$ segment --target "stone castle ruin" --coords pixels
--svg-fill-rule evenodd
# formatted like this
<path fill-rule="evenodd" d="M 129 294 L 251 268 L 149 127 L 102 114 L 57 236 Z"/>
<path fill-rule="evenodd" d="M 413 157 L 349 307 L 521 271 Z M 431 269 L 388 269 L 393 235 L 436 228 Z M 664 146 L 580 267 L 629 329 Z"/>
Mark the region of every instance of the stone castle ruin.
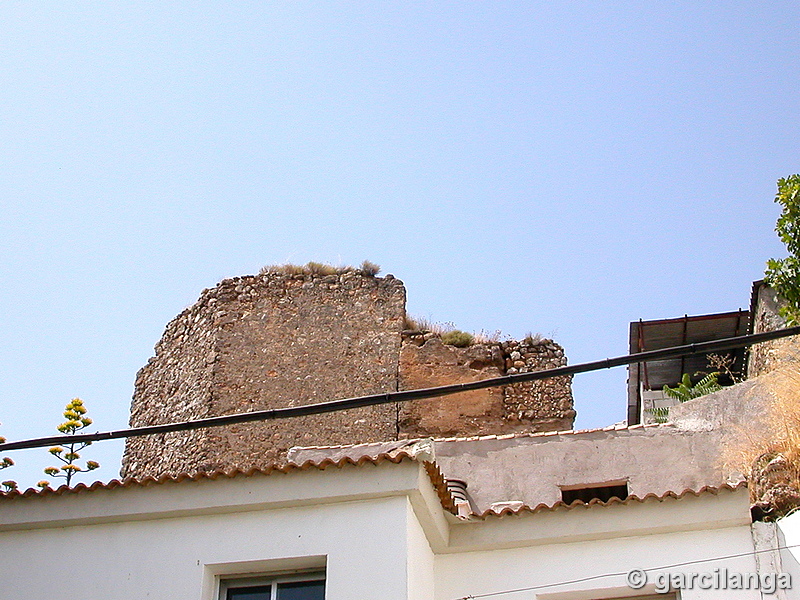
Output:
<path fill-rule="evenodd" d="M 380 278 L 356 269 L 344 269 L 334 273 L 275 271 L 223 280 L 216 287 L 204 290 L 197 302 L 170 321 L 152 357 L 137 375 L 129 425 L 136 427 L 329 401 L 343 398 L 479 380 L 516 372 L 534 371 L 566 365 L 563 349 L 551 340 L 487 341 L 462 348 L 444 344 L 435 333 L 408 329 L 405 306 L 406 293 L 402 282 L 390 275 Z M 571 429 L 575 415 L 569 376 L 445 396 L 288 419 L 128 438 L 122 464 L 122 477 L 141 477 L 261 467 L 283 460 L 290 447 L 363 443 L 421 437 L 442 437 L 546 431 Z"/>

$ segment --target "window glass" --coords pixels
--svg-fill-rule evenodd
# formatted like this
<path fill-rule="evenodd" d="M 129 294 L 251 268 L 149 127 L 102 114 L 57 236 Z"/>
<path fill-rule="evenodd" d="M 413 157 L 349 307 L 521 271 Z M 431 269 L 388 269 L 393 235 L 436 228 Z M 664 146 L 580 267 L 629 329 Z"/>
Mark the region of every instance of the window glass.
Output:
<path fill-rule="evenodd" d="M 277 600 L 324 600 L 325 596 L 325 586 L 324 581 L 308 581 L 302 582 L 283 583 L 278 585 L 277 596 Z"/>
<path fill-rule="evenodd" d="M 271 586 L 256 586 L 254 587 L 250 587 L 234 588 L 228 589 L 226 600 L 271 600 Z"/>

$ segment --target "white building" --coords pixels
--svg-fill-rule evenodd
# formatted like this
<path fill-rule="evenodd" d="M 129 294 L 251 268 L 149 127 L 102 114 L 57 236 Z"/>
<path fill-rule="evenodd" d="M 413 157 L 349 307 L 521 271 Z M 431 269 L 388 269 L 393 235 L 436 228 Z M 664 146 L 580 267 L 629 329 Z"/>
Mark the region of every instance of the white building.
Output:
<path fill-rule="evenodd" d="M 791 573 L 800 585 L 800 568 L 785 549 L 786 537 L 772 524 L 751 525 L 748 492 L 743 484 L 720 481 L 721 473 L 703 463 L 703 435 L 678 431 L 673 426 L 637 427 L 580 432 L 410 442 L 293 450 L 290 466 L 273 470 L 103 484 L 4 495 L 0 500 L 0 597 L 5 598 L 80 600 L 96 599 L 279 600 L 454 600 L 473 597 L 512 600 L 587 600 L 619 598 L 743 599 L 800 598 L 792 589 L 767 596 L 754 587 L 778 583 L 778 573 Z M 621 487 L 628 489 L 625 499 L 596 499 Z M 800 538 L 800 522 L 788 530 L 789 539 Z M 680 589 L 665 594 L 665 576 Z M 640 588 L 628 584 L 641 584 L 639 569 L 646 572 L 647 582 Z M 663 465 L 650 460 L 663 447 Z M 462 485 L 445 477 L 467 481 L 466 495 Z M 562 500 L 578 496 L 569 507 Z"/>

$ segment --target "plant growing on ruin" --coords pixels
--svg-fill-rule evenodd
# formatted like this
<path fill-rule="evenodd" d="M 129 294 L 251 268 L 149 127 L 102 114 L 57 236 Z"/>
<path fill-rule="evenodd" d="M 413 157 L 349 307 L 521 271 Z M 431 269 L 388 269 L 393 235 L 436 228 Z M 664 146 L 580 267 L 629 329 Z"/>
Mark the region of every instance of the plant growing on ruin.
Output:
<path fill-rule="evenodd" d="M 455 330 L 445 332 L 441 336 L 441 340 L 443 344 L 450 345 L 461 348 L 467 347 L 473 344 L 474 340 L 474 336 L 470 333 L 455 329 Z"/>
<path fill-rule="evenodd" d="M 305 266 L 307 272 L 313 275 L 319 275 L 324 276 L 336 274 L 340 271 L 335 267 L 324 263 L 309 261 Z"/>
<path fill-rule="evenodd" d="M 301 275 L 305 273 L 305 268 L 303 265 L 287 264 L 274 264 L 270 265 L 266 265 L 260 269 L 260 273 L 264 275 L 272 273 L 287 275 Z"/>
<path fill-rule="evenodd" d="M 443 344 L 463 348 L 468 347 L 474 344 L 487 344 L 496 343 L 502 334 L 502 332 L 498 330 L 492 333 L 482 331 L 477 334 L 472 334 L 455 328 L 453 322 L 439 323 L 423 317 L 413 317 L 406 314 L 404 320 L 404 325 L 405 329 L 426 334 L 432 334 L 440 339 Z"/>
<path fill-rule="evenodd" d="M 681 382 L 674 388 L 664 385 L 663 390 L 664 395 L 670 398 L 677 400 L 681 403 L 724 389 L 718 382 L 719 372 L 713 372 L 704 375 L 696 384 L 692 384 L 690 375 L 686 373 L 683 374 Z M 663 423 L 667 421 L 669 416 L 669 407 L 658 407 L 652 409 L 654 420 L 658 423 Z"/>
<path fill-rule="evenodd" d="M 361 265 L 360 269 L 363 274 L 369 276 L 374 277 L 379 273 L 381 269 L 379 265 L 368 260 L 364 260 Z"/>
<path fill-rule="evenodd" d="M 432 321 L 431 319 L 424 317 L 417 317 L 406 314 L 404 320 L 404 327 L 409 330 L 418 331 L 424 333 L 432 333 L 439 336 L 452 329 L 451 325 Z"/>
<path fill-rule="evenodd" d="M 720 390 L 724 388 L 718 382 L 719 372 L 713 372 L 707 374 L 695 384 L 692 384 L 689 374 L 684 374 L 680 383 L 675 388 L 671 388 L 665 385 L 663 391 L 665 395 L 681 402 L 685 402 L 692 399 L 701 397 Z"/>
<path fill-rule="evenodd" d="M 354 272 L 358 271 L 364 275 L 375 277 L 380 271 L 380 267 L 378 264 L 365 260 L 358 269 L 352 266 L 335 266 L 325 263 L 310 261 L 303 265 L 291 264 L 293 263 L 267 265 L 263 267 L 259 271 L 261 275 L 273 274 L 290 275 L 314 275 L 318 276 L 337 275 Z"/>
<path fill-rule="evenodd" d="M 499 329 L 492 332 L 487 331 L 483 329 L 473 335 L 473 344 L 482 344 L 486 345 L 493 344 L 497 344 L 500 340 L 504 333 Z"/>
<path fill-rule="evenodd" d="M 530 346 L 534 346 L 545 342 L 545 337 L 541 334 L 528 331 L 522 341 L 526 345 Z"/>
<path fill-rule="evenodd" d="M 12 491 L 17 489 L 17 483 L 12 480 L 6 480 L 8 481 L 3 481 L 0 485 L 2 485 L 5 491 Z M 14 461 L 8 457 L 2 457 L 0 460 L 0 470 L 8 468 L 14 465 Z M 0 436 L 0 444 L 5 443 L 6 439 L 2 436 Z"/>
<path fill-rule="evenodd" d="M 63 478 L 69 487 L 73 478 L 77 473 L 94 470 L 101 466 L 96 462 L 90 460 L 86 462 L 84 467 L 79 466 L 78 462 L 81 457 L 79 452 L 91 444 L 91 442 L 67 442 L 62 446 L 56 446 L 49 449 L 50 453 L 64 465 L 57 467 L 48 467 L 44 469 L 45 474 L 54 478 Z M 91 425 L 92 421 L 86 414 L 86 409 L 81 398 L 74 398 L 66 406 L 63 415 L 66 420 L 57 427 L 58 431 L 67 436 L 72 436 Z M 49 486 L 49 481 L 41 481 L 37 485 L 43 488 Z"/>
<path fill-rule="evenodd" d="M 787 485 L 800 493 L 800 366 L 790 363 L 786 368 L 775 371 L 773 377 L 764 383 L 770 392 L 760 425 L 743 427 L 731 441 L 724 446 L 723 465 L 726 469 L 747 475 L 751 480 L 748 485 L 753 503 L 759 501 L 770 486 Z M 763 481 L 752 481 L 760 475 L 766 476 Z M 766 469 L 758 471 L 763 462 L 767 462 Z"/>
<path fill-rule="evenodd" d="M 778 190 L 774 201 L 784 207 L 776 224 L 775 231 L 788 250 L 789 256 L 783 259 L 768 259 L 765 275 L 766 282 L 777 291 L 780 296 L 786 301 L 786 305 L 780 309 L 780 313 L 786 320 L 788 324 L 793 326 L 800 324 L 800 175 L 796 174 L 779 179 L 777 183 Z"/>
<path fill-rule="evenodd" d="M 711 353 L 707 355 L 707 360 L 708 366 L 721 375 L 726 375 L 734 385 L 743 381 L 740 371 L 734 371 L 732 368 L 735 362 L 734 356 L 730 354 L 724 355 Z"/>

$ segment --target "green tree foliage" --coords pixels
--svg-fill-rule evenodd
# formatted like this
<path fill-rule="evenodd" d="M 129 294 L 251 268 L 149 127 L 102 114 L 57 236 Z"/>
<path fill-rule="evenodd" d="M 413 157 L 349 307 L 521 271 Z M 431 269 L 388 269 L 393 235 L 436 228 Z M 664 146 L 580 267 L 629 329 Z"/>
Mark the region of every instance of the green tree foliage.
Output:
<path fill-rule="evenodd" d="M 48 452 L 64 464 L 59 467 L 48 467 L 44 469 L 45 474 L 54 478 L 64 478 L 69 487 L 74 476 L 80 472 L 96 470 L 100 465 L 94 461 L 86 461 L 84 468 L 80 466 L 77 461 L 81 458 L 79 452 L 92 443 L 90 442 L 74 442 L 50 448 Z M 92 424 L 92 420 L 86 416 L 86 409 L 81 398 L 75 398 L 66 405 L 63 415 L 66 420 L 57 427 L 58 431 L 68 436 L 74 435 Z M 38 486 L 43 488 L 49 486 L 49 482 L 44 480 L 39 482 Z"/>
<path fill-rule="evenodd" d="M 718 383 L 719 371 L 706 374 L 700 381 L 693 385 L 689 373 L 684 373 L 681 381 L 676 387 L 672 388 L 665 385 L 663 388 L 663 392 L 667 397 L 675 399 L 682 403 L 695 398 L 701 397 L 720 390 L 724 388 Z M 656 422 L 663 423 L 667 421 L 669 416 L 669 407 L 661 407 L 652 409 L 653 416 Z"/>
<path fill-rule="evenodd" d="M 787 305 L 781 308 L 780 313 L 787 321 L 792 326 L 800 324 L 800 175 L 796 174 L 778 180 L 778 191 L 774 201 L 784 207 L 775 228 L 780 239 L 786 246 L 789 256 L 783 259 L 768 259 L 765 275 L 766 282 L 778 292 L 782 298 L 786 300 Z"/>
<path fill-rule="evenodd" d="M 0 470 L 8 468 L 14 465 L 14 461 L 8 457 L 0 457 Z M 0 483 L 3 487 L 5 491 L 12 491 L 17 489 L 17 483 L 11 480 L 7 480 Z M 5 442 L 7 440 L 2 436 L 0 436 L 0 444 Z"/>

